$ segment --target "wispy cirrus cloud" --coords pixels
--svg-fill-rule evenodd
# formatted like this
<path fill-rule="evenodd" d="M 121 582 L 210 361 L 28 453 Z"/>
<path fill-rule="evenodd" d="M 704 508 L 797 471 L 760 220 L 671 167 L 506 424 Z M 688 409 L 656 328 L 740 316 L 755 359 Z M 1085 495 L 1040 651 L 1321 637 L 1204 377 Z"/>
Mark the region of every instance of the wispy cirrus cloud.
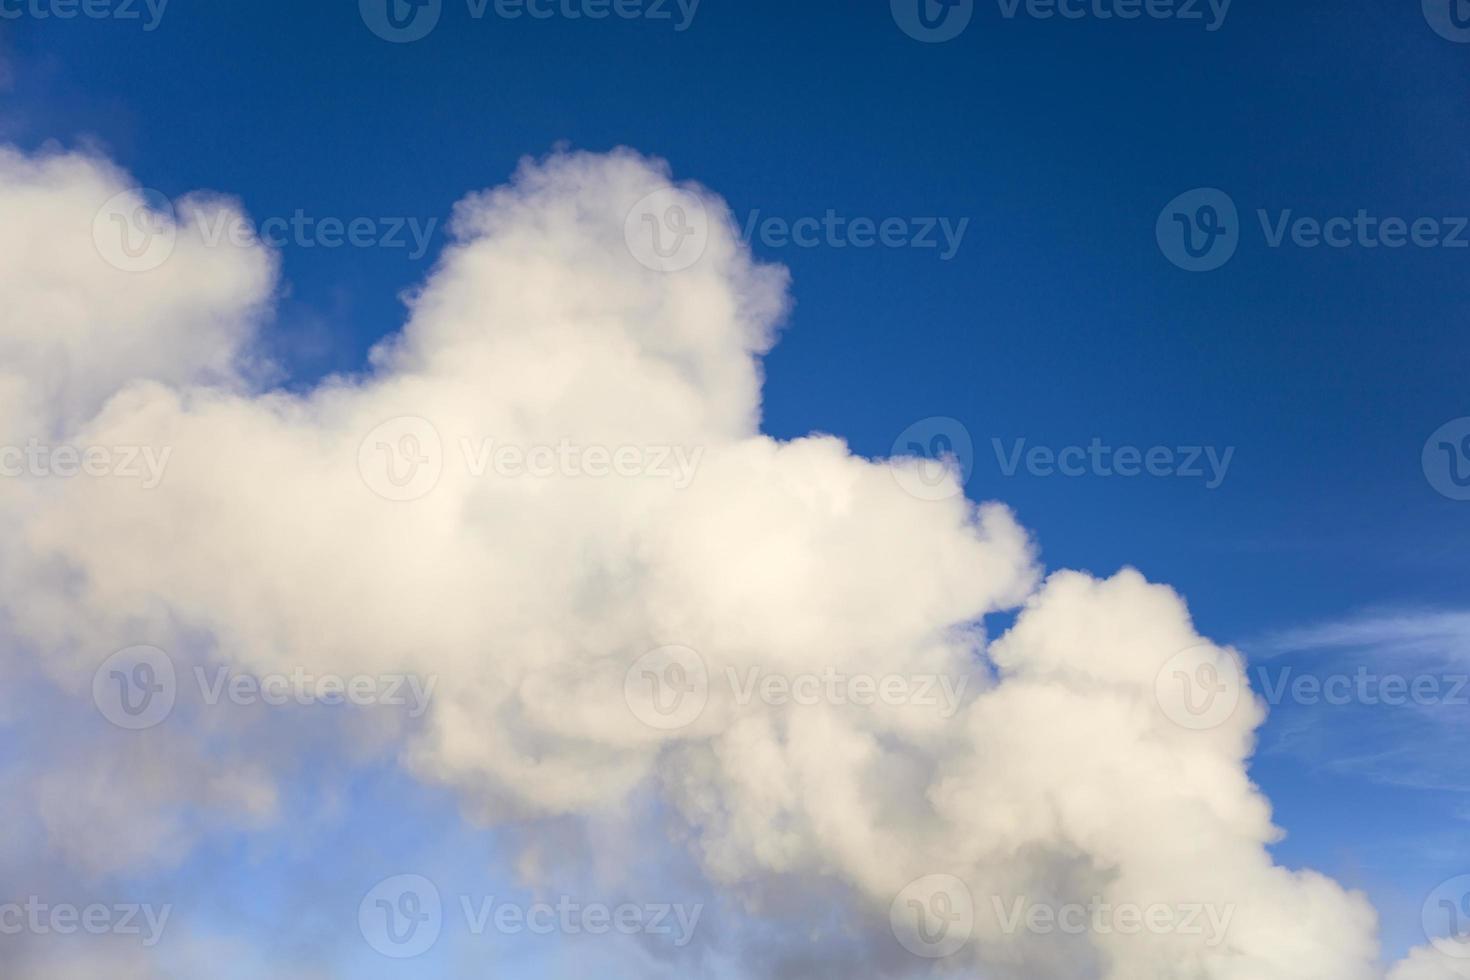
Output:
<path fill-rule="evenodd" d="M 1247 646 L 1252 655 L 1272 657 L 1295 653 L 1342 651 L 1387 659 L 1432 658 L 1470 662 L 1470 611 L 1418 609 L 1368 611 L 1340 619 L 1274 632 Z"/>
<path fill-rule="evenodd" d="M 1289 754 L 1324 770 L 1406 788 L 1470 792 L 1470 781 L 1462 762 L 1470 748 L 1470 727 L 1464 723 L 1470 712 L 1470 613 L 1454 609 L 1372 609 L 1337 619 L 1279 631 L 1242 645 L 1253 661 L 1247 677 L 1271 707 L 1274 717 L 1265 731 L 1264 752 Z"/>

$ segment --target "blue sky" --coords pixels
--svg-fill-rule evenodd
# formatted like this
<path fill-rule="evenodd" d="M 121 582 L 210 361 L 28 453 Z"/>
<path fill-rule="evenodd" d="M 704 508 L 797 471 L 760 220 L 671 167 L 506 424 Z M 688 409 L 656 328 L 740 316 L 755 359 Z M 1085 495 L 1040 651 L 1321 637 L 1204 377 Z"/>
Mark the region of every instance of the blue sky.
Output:
<path fill-rule="evenodd" d="M 433 268 L 451 206 L 468 191 L 503 183 L 524 154 L 631 146 L 725 196 L 759 257 L 791 268 L 795 306 L 766 366 L 763 430 L 780 438 L 830 431 L 867 456 L 886 456 L 909 425 L 937 416 L 958 420 L 974 442 L 968 496 L 1006 501 L 1041 543 L 1045 564 L 1109 574 L 1128 564 L 1185 595 L 1202 634 L 1236 645 L 1265 671 L 1467 671 L 1470 503 L 1437 492 L 1421 458 L 1431 432 L 1470 413 L 1467 247 L 1272 245 L 1273 226 L 1300 217 L 1432 218 L 1447 233 L 1470 211 L 1469 47 L 1436 34 L 1415 3 L 1235 2 L 1215 31 L 1205 21 L 1037 18 L 979 1 L 964 32 L 935 45 L 907 36 L 884 1 L 703 0 L 689 20 L 670 2 L 670 19 L 473 18 L 463 0 L 446 0 L 438 27 L 415 43 L 389 44 L 368 29 L 355 2 L 170 2 L 156 25 L 106 18 L 0 20 L 11 84 L 0 100 L 0 138 L 26 149 L 94 146 L 166 196 L 204 187 L 237 196 L 251 215 L 400 217 L 436 227 L 426 249 L 283 246 L 284 297 L 266 343 L 292 389 L 364 365 L 367 349 L 403 322 L 401 294 Z M 1288 835 L 1274 850 L 1285 865 L 1315 867 L 1374 898 L 1389 959 L 1422 940 L 1420 902 L 1470 851 L 1470 792 L 1463 710 L 1283 704 L 1271 712 L 1252 769 Z M 1206 478 L 1006 473 L 1018 440 L 1055 451 L 1096 439 L 1111 447 L 1234 450 L 1216 488 Z M 1237 208 L 1235 254 L 1213 271 L 1189 272 L 1172 263 L 1155 238 L 1161 208 L 1194 188 L 1219 188 Z M 376 834 L 461 843 L 498 861 L 495 837 L 460 827 L 450 798 L 405 803 L 386 773 L 342 790 L 371 796 L 384 826 L 341 831 L 369 852 Z M 279 886 L 250 854 L 204 854 L 193 861 L 231 869 L 217 915 Z M 850 222 L 895 219 L 912 235 L 932 227 L 937 247 L 855 247 Z M 848 237 L 796 246 L 777 224 L 834 214 L 848 222 Z M 544 945 L 526 953 L 535 976 L 571 969 L 564 951 Z"/>

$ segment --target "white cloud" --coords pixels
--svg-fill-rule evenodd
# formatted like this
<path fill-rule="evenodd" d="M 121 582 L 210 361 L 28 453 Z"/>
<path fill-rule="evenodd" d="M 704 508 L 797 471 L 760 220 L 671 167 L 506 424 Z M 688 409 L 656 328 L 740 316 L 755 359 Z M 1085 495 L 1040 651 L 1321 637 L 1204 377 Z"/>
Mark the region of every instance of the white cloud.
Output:
<path fill-rule="evenodd" d="M 1388 980 L 1467 980 L 1470 976 L 1470 959 L 1451 957 L 1428 945 L 1414 950 L 1389 973 Z"/>
<path fill-rule="evenodd" d="M 1177 726 L 1156 702 L 1160 669 L 1191 647 L 1216 677 L 1239 684 L 1240 657 L 1198 636 L 1178 595 L 1127 570 L 1105 581 L 1066 571 L 1039 583 L 1031 542 L 1004 506 L 911 497 L 884 462 L 861 459 L 831 436 L 779 442 L 759 434 L 761 363 L 787 302 L 785 272 L 753 262 L 720 199 L 694 186 L 712 220 L 703 257 L 686 271 L 661 273 L 636 262 L 623 243 L 629 208 L 670 181 L 665 167 L 631 153 L 558 155 L 524 165 L 511 185 L 465 199 L 456 210 L 453 242 L 411 305 L 404 333 L 377 348 L 368 376 L 331 379 L 303 396 L 251 388 L 250 331 L 272 296 L 275 259 L 258 248 L 205 248 L 186 233 L 156 270 L 128 273 L 107 266 L 91 240 L 94 210 L 126 187 L 121 173 L 94 158 L 0 156 L 0 262 L 5 437 L 171 448 L 167 478 L 154 490 L 121 479 L 22 479 L 3 510 L 13 544 L 1 568 L 9 627 L 59 689 L 85 701 L 94 667 L 115 649 L 146 642 L 171 650 L 182 668 L 210 659 L 253 670 L 437 676 L 437 696 L 421 728 L 376 714 L 367 731 L 402 748 L 404 762 L 421 780 L 453 786 L 484 822 L 598 815 L 652 790 L 671 807 L 705 876 L 753 910 L 784 881 L 838 892 L 867 935 L 832 937 L 832 959 L 851 941 L 881 949 L 887 971 L 923 970 L 887 933 L 890 907 L 913 879 L 952 874 L 968 891 L 977 914 L 961 959 L 1000 976 L 1200 977 L 1209 980 L 1355 980 L 1376 975 L 1375 917 L 1364 899 L 1321 876 L 1272 865 L 1270 808 L 1244 771 L 1262 711 L 1248 695 L 1215 729 Z M 718 679 L 754 667 L 783 674 L 943 675 L 968 679 L 964 706 L 953 720 L 911 705 L 742 704 Z M 678 447 L 702 453 L 692 486 L 648 476 L 483 478 L 462 465 L 461 440 L 519 446 Z M 147 736 L 173 740 L 227 775 L 159 796 L 160 812 L 234 799 L 268 825 L 273 794 L 262 772 L 291 753 L 250 724 L 224 726 L 224 757 L 186 748 L 206 717 L 183 711 Z M 1061 934 L 1008 927 L 997 911 L 1016 900 L 1228 911 L 1225 933 L 1113 929 Z M 647 726 L 623 699 L 629 665 L 669 643 L 696 650 L 711 678 L 705 709 L 680 729 Z M 384 465 L 428 452 L 440 476 L 417 500 L 384 500 L 358 468 L 382 449 Z M 58 860 L 95 868 L 82 824 L 57 818 L 42 792 L 36 806 Z M 362 445 L 387 419 L 426 419 L 441 443 Z M 988 649 L 980 617 L 1025 603 L 1014 629 Z M 89 778 L 76 767 L 51 771 L 42 788 Z M 185 226 L 218 203 L 201 197 L 180 208 Z M 125 806 L 103 777 L 93 796 Z M 787 906 L 785 926 L 814 928 Z"/>

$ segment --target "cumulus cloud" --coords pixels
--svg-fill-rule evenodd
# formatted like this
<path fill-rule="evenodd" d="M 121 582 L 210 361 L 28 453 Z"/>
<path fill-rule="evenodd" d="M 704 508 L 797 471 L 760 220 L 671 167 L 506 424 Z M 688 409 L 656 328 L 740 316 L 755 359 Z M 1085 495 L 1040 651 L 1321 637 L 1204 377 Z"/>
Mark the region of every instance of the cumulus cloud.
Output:
<path fill-rule="evenodd" d="M 1430 946 L 1415 949 L 1389 973 L 1388 980 L 1463 980 L 1470 977 L 1470 959 L 1448 955 Z"/>
<path fill-rule="evenodd" d="M 832 435 L 782 442 L 760 434 L 761 357 L 774 342 L 788 301 L 785 271 L 753 261 L 721 199 L 634 152 L 562 153 L 524 164 L 508 185 L 461 201 L 444 256 L 408 301 L 407 325 L 373 352 L 370 369 L 296 394 L 261 387 L 251 344 L 276 288 L 276 258 L 257 243 L 209 244 L 195 230 L 233 204 L 199 195 L 165 208 L 93 156 L 0 154 L 0 402 L 5 441 L 168 450 L 162 481 L 24 473 L 6 483 L 3 620 L 14 649 L 6 668 L 68 705 L 90 705 L 95 670 L 113 651 L 145 643 L 166 652 L 182 679 L 218 664 L 251 675 L 435 678 L 427 712 L 352 712 L 347 734 L 324 742 L 343 764 L 388 751 L 424 785 L 451 787 L 471 819 L 525 835 L 527 876 L 538 874 L 537 834 L 654 799 L 641 834 L 672 834 L 712 890 L 783 937 L 750 952 L 763 975 L 818 969 L 860 951 L 874 972 L 925 972 L 940 921 L 959 942 L 943 962 L 999 977 L 1186 977 L 1204 980 L 1348 980 L 1378 976 L 1375 915 L 1364 899 L 1318 874 L 1275 866 L 1265 848 L 1281 835 L 1245 768 L 1264 711 L 1244 686 L 1242 658 L 1198 635 L 1179 595 L 1129 569 L 1109 578 L 1040 570 L 1032 541 L 1004 506 L 904 488 L 922 462 L 863 459 Z M 211 834 L 271 833 L 294 746 L 270 712 L 210 713 L 182 700 L 174 718 L 128 742 L 99 724 L 84 749 L 36 748 L 46 767 L 11 772 L 11 786 L 31 791 L 21 813 L 50 860 L 84 875 L 144 867 Z M 652 193 L 698 202 L 703 252 L 686 269 L 658 269 L 628 248 L 629 215 Z M 1176 663 L 1235 692 L 1227 711 L 1207 725 L 1180 723 L 1187 687 L 1172 686 Z M 131 849 L 87 847 L 97 822 L 134 826 Z M 920 697 L 861 698 L 886 683 L 948 692 L 947 711 Z M 134 239 L 119 257 L 110 236 L 144 232 L 169 243 L 159 263 Z M 782 894 L 824 895 L 843 928 Z M 1020 616 L 1004 637 L 987 636 L 984 617 L 1017 608 Z M 670 677 L 694 707 L 653 703 Z M 791 697 L 793 679 L 821 684 L 821 697 Z M 1130 908 L 1157 925 L 1129 927 Z M 171 754 L 148 762 L 138 744 Z"/>

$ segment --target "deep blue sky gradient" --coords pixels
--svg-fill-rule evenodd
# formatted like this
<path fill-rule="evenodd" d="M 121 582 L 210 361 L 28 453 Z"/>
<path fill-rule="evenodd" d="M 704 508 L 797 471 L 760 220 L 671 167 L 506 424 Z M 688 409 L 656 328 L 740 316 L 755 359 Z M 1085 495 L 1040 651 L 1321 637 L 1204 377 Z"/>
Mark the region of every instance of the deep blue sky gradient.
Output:
<path fill-rule="evenodd" d="M 1039 538 L 1047 564 L 1107 574 L 1128 563 L 1184 592 L 1204 634 L 1244 645 L 1273 631 L 1381 608 L 1458 608 L 1470 584 L 1470 505 L 1437 495 L 1420 468 L 1424 439 L 1445 421 L 1470 414 L 1470 249 L 1267 248 L 1254 211 L 1408 217 L 1470 215 L 1470 49 L 1431 32 L 1416 1 L 1236 0 L 1219 32 L 1176 21 L 1007 20 L 983 1 L 966 33 L 944 45 L 919 44 L 897 29 L 886 0 L 704 0 L 689 31 L 651 21 L 472 20 L 451 0 L 435 33 L 415 44 L 389 45 L 365 29 L 354 0 L 173 0 L 156 32 L 114 21 L 0 21 L 15 78 L 0 107 L 0 138 L 25 146 L 97 144 L 146 184 L 173 195 L 204 187 L 238 195 L 251 215 L 439 217 L 466 192 L 504 182 L 523 154 L 632 145 L 727 197 L 736 215 L 970 218 L 960 253 L 946 263 L 933 250 L 771 247 L 757 241 L 757 254 L 792 268 L 796 308 L 767 364 L 766 431 L 781 437 L 833 431 L 867 455 L 884 455 L 906 425 L 936 414 L 961 419 L 977 443 L 971 497 L 1006 500 Z M 1369 889 L 1383 914 L 1389 954 L 1417 941 L 1421 896 L 1461 868 L 1443 866 L 1442 849 L 1470 851 L 1464 791 L 1394 788 L 1285 752 L 1265 752 L 1254 768 L 1290 835 L 1277 854 Z M 398 293 L 426 275 L 438 246 L 419 262 L 385 249 L 284 249 L 287 295 L 268 343 L 300 386 L 330 371 L 360 369 L 368 346 L 402 323 Z M 1003 476 L 990 440 L 1062 447 L 1099 437 L 1111 444 L 1236 447 L 1226 482 L 1211 492 L 1197 480 Z M 1241 249 L 1220 271 L 1192 275 L 1169 264 L 1154 241 L 1155 218 L 1173 196 L 1201 185 L 1227 190 L 1242 211 Z"/>

